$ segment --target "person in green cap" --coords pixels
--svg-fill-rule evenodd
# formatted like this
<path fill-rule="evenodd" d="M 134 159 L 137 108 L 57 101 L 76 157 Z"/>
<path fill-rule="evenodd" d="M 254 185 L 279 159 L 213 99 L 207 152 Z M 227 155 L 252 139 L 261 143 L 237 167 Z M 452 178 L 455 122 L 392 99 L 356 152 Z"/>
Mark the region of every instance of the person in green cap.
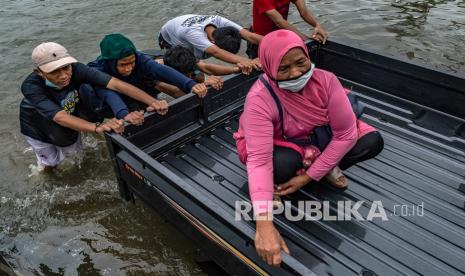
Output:
<path fill-rule="evenodd" d="M 167 66 L 159 64 L 149 57 L 138 51 L 132 42 L 126 37 L 118 33 L 106 35 L 100 44 L 101 54 L 96 60 L 89 63 L 88 65 L 99 70 L 133 85 L 155 97 L 159 93 L 155 89 L 156 84 L 159 82 L 167 83 L 177 87 L 184 93 L 192 92 L 196 94 L 200 97 L 204 97 L 207 92 L 207 88 L 205 84 L 196 82 L 173 69 Z M 93 107 L 93 111 L 102 115 L 112 117 L 112 115 L 119 119 L 123 119 L 133 111 L 138 111 L 145 107 L 144 103 L 139 102 L 104 88 L 105 87 L 89 87 L 87 95 L 90 102 L 94 102 Z M 96 98 L 101 100 L 99 101 L 92 100 Z"/>

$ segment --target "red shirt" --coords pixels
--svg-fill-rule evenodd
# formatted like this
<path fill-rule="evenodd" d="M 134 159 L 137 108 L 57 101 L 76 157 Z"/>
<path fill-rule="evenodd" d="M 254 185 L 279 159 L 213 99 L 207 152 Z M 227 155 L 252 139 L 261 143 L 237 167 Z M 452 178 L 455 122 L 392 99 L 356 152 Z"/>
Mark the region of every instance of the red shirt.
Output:
<path fill-rule="evenodd" d="M 290 4 L 291 0 L 253 0 L 253 25 L 252 27 L 254 32 L 261 35 L 265 35 L 273 31 L 278 29 L 278 28 L 271 19 L 268 18 L 265 13 L 266 12 L 273 9 L 277 10 L 283 17 L 283 18 L 287 20 L 289 9 Z"/>

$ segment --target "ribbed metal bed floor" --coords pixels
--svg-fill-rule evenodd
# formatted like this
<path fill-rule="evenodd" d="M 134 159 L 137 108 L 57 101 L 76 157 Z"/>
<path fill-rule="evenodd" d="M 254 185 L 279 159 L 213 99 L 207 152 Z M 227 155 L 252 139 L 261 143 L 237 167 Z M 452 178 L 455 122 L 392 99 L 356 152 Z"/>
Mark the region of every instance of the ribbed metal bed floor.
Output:
<path fill-rule="evenodd" d="M 458 119 L 426 109 L 377 91 L 342 80 L 345 86 L 352 87 L 362 102 L 368 105 L 362 119 L 378 128 L 385 140 L 385 148 L 379 156 L 350 168 L 346 173 L 352 183 L 346 191 L 337 191 L 321 183 L 313 183 L 284 200 L 306 200 L 329 201 L 332 213 L 336 213 L 337 201 L 365 201 L 358 211 L 365 219 L 373 201 L 381 201 L 389 220 L 375 219 L 371 221 L 309 221 L 291 222 L 280 216 L 276 217 L 276 224 L 288 243 L 292 256 L 320 275 L 435 275 L 456 275 L 465 274 L 465 128 L 463 122 Z M 230 212 L 234 212 L 235 200 L 248 200 L 246 168 L 238 160 L 232 133 L 237 129 L 238 122 L 236 117 L 205 134 L 162 156 L 158 160 L 188 183 Z M 424 206 L 424 214 L 402 216 L 401 209 L 403 205 L 411 211 L 413 206 Z"/>

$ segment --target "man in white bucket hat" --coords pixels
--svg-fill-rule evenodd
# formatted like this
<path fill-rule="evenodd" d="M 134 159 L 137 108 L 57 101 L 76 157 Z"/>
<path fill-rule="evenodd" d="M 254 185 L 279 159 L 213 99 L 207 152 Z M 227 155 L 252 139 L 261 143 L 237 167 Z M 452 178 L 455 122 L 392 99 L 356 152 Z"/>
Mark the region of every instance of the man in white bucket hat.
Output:
<path fill-rule="evenodd" d="M 37 157 L 39 165 L 46 167 L 55 167 L 68 155 L 77 153 L 80 149 L 80 131 L 100 133 L 107 131 L 113 131 L 120 133 L 124 131 L 124 120 L 110 119 L 102 123 L 94 123 L 80 118 L 80 109 L 79 89 L 82 84 L 89 84 L 104 87 L 126 95 L 148 105 L 147 111 L 155 111 L 163 115 L 167 112 L 168 105 L 166 101 L 159 101 L 137 88 L 76 61 L 61 44 L 51 42 L 45 42 L 37 46 L 32 53 L 32 59 L 34 66 L 34 70 L 23 82 L 21 88 L 24 98 L 20 105 L 20 120 L 21 132 L 32 147 Z M 141 111 L 137 123 L 143 123 L 143 113 Z"/>

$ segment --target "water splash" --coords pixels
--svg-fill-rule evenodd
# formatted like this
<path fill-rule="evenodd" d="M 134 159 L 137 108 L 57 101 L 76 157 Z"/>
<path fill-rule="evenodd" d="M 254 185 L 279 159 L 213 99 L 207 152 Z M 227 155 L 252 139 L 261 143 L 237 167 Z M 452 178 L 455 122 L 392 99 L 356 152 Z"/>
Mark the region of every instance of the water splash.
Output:
<path fill-rule="evenodd" d="M 29 167 L 30 173 L 28 174 L 28 178 L 34 177 L 39 175 L 44 171 L 45 167 L 38 162 L 36 163 L 38 164 L 30 164 Z"/>

